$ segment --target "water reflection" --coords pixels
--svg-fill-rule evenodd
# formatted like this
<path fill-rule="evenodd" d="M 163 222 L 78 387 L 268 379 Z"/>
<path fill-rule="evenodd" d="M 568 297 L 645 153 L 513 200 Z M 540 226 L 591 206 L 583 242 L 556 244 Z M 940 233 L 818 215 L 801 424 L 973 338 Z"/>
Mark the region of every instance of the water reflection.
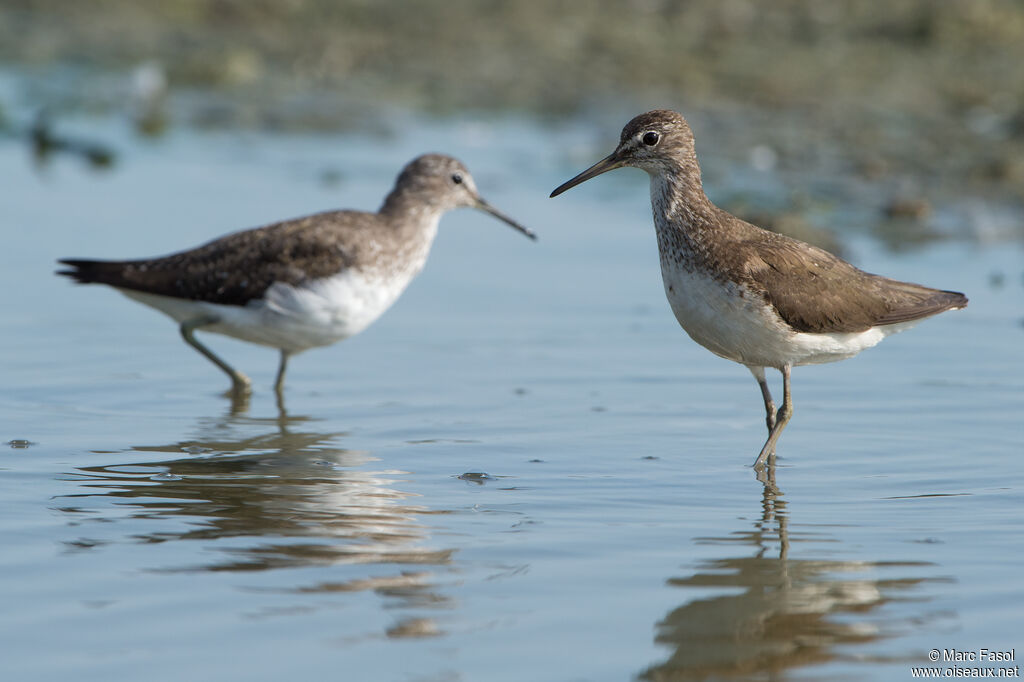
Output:
<path fill-rule="evenodd" d="M 358 567 L 336 573 L 342 580 L 290 588 L 294 593 L 375 590 L 414 605 L 445 603 L 446 597 L 435 593 L 429 567 L 449 564 L 453 550 L 430 547 L 430 529 L 422 517 L 440 513 L 410 502 L 412 495 L 395 488 L 404 472 L 373 470 L 371 455 L 335 446 L 344 433 L 319 433 L 308 428 L 309 419 L 282 415 L 275 419 L 263 420 L 231 415 L 199 424 L 200 436 L 163 445 L 136 446 L 137 453 L 173 453 L 173 458 L 81 467 L 68 479 L 79 483 L 77 492 L 60 498 L 60 511 L 70 516 L 72 527 L 98 529 L 94 521 L 108 522 L 99 533 L 121 543 L 200 542 L 180 547 L 187 565 L 156 567 L 159 572 L 204 571 L 255 571 L 308 566 Z M 89 535 L 67 543 L 77 549 L 88 549 L 109 543 Z"/>
<path fill-rule="evenodd" d="M 764 482 L 761 514 L 752 527 L 725 537 L 702 538 L 702 544 L 754 549 L 750 555 L 704 561 L 693 576 L 668 579 L 669 586 L 714 590 L 714 596 L 694 599 L 668 613 L 657 625 L 656 642 L 675 649 L 668 660 L 641 673 L 639 679 L 661 681 L 676 680 L 745 679 L 756 674 L 768 679 L 786 679 L 787 670 L 837 659 L 839 646 L 867 643 L 899 634 L 901 624 L 877 611 L 889 602 L 913 599 L 928 600 L 913 588 L 936 578 L 916 577 L 878 577 L 882 574 L 922 575 L 933 563 L 842 561 L 789 557 L 792 543 L 827 543 L 837 541 L 826 534 L 812 530 L 791 531 L 785 501 L 773 482 Z"/>

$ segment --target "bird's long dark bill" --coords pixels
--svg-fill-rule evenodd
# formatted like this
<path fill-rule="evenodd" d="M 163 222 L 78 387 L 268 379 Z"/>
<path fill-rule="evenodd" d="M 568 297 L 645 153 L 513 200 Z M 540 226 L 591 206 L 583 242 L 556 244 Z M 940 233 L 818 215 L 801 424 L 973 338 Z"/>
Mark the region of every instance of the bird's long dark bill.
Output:
<path fill-rule="evenodd" d="M 515 229 L 519 231 L 531 239 L 536 240 L 537 236 L 531 230 L 520 224 L 483 200 L 478 198 L 476 207 L 488 213 L 506 223 Z"/>
<path fill-rule="evenodd" d="M 613 153 L 558 187 L 549 196 L 553 198 L 571 188 L 603 173 L 619 168 L 622 164 L 615 153 Z"/>

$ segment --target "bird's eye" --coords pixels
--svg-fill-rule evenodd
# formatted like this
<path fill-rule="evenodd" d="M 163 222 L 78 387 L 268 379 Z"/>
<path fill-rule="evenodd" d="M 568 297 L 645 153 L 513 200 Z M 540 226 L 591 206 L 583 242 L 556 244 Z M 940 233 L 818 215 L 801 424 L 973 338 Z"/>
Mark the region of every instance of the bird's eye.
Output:
<path fill-rule="evenodd" d="M 657 144 L 660 140 L 660 136 L 657 132 L 649 131 L 644 134 L 642 138 L 643 143 L 648 146 L 653 146 Z"/>
<path fill-rule="evenodd" d="M 460 173 L 454 173 L 451 177 L 452 181 L 456 184 L 462 184 L 463 180 L 463 175 Z"/>

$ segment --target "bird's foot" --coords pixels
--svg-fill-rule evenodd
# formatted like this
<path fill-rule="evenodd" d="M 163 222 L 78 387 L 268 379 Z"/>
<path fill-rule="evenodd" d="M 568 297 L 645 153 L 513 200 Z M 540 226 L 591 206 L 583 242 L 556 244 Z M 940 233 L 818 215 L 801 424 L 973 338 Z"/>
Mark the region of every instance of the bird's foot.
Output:
<path fill-rule="evenodd" d="M 246 375 L 236 371 L 231 374 L 232 385 L 231 392 L 233 394 L 250 394 L 252 390 L 251 388 L 252 384 L 251 380 Z"/>
<path fill-rule="evenodd" d="M 774 468 L 776 456 L 774 444 L 770 438 L 765 444 L 755 461 L 752 467 L 756 470 L 762 470 L 766 467 Z"/>

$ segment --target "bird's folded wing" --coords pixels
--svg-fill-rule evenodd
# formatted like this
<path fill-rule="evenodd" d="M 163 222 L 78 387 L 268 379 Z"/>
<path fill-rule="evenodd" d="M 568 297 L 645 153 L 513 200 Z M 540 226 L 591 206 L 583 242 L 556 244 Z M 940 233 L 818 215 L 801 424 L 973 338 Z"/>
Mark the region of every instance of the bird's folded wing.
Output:
<path fill-rule="evenodd" d="M 789 326 L 798 332 L 821 333 L 863 332 L 874 326 L 911 321 L 952 309 L 966 306 L 968 300 L 961 294 L 890 279 L 864 272 L 826 251 L 775 234 L 773 239 L 750 244 L 757 256 L 747 264 L 746 273 L 755 286 Z"/>
<path fill-rule="evenodd" d="M 69 259 L 59 261 L 75 269 L 60 272 L 82 283 L 98 283 L 152 294 L 231 305 L 244 305 L 253 299 L 262 297 L 267 288 L 276 282 L 294 284 L 335 274 L 350 266 L 355 257 L 351 247 L 336 239 L 325 239 L 323 232 L 332 226 L 331 214 L 321 214 L 230 234 L 196 248 L 153 259 L 125 261 L 104 261 Z M 337 218 L 344 223 L 344 215 L 338 212 Z"/>

